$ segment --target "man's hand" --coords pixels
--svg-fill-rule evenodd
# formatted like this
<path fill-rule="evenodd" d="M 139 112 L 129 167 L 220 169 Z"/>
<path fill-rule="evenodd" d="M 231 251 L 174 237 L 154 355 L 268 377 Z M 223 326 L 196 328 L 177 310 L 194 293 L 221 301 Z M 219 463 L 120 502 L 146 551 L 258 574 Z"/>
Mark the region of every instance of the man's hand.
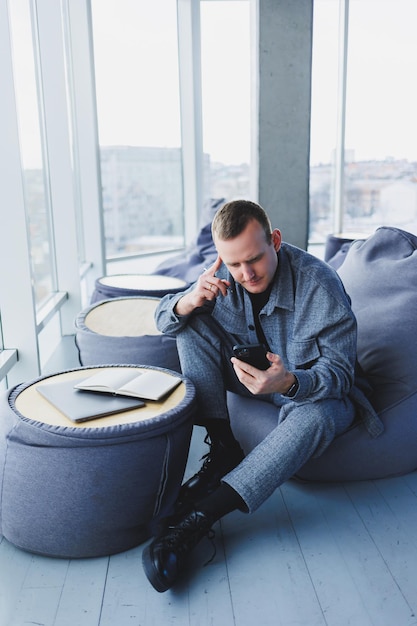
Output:
<path fill-rule="evenodd" d="M 230 358 L 236 374 L 240 382 L 254 395 L 278 393 L 285 394 L 295 381 L 295 376 L 285 368 L 284 364 L 280 356 L 270 352 L 265 355 L 272 365 L 266 370 L 260 370 L 234 357 Z"/>
<path fill-rule="evenodd" d="M 195 284 L 194 289 L 189 293 L 183 296 L 176 304 L 175 311 L 178 315 L 185 315 L 189 314 L 195 309 L 202 306 L 207 301 L 212 301 L 220 295 L 227 296 L 227 290 L 230 285 L 229 281 L 220 279 L 215 276 L 216 271 L 219 269 L 222 263 L 222 259 L 218 256 L 213 265 L 202 273 Z"/>

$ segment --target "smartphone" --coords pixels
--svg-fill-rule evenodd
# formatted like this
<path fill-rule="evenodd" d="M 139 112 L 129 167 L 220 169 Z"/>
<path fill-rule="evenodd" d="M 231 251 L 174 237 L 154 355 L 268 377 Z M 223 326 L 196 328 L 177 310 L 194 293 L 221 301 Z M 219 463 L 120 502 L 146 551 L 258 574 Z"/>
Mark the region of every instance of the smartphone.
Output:
<path fill-rule="evenodd" d="M 233 347 L 233 355 L 239 359 L 246 362 L 260 370 L 265 370 L 270 367 L 270 363 L 266 357 L 267 350 L 263 344 L 240 344 Z"/>

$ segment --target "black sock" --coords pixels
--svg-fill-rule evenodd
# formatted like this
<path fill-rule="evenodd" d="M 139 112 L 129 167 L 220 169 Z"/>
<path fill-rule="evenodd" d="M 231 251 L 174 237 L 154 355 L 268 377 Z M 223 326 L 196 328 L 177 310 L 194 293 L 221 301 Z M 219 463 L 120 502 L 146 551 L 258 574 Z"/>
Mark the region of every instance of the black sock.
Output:
<path fill-rule="evenodd" d="M 211 443 L 216 443 L 221 442 L 225 447 L 230 448 L 240 447 L 240 446 L 235 438 L 232 430 L 229 421 L 225 419 L 208 419 L 204 424 L 209 435 Z"/>
<path fill-rule="evenodd" d="M 216 490 L 204 498 L 196 504 L 196 508 L 210 514 L 214 521 L 216 521 L 225 515 L 237 509 L 244 511 L 247 510 L 246 504 L 240 496 L 231 486 L 226 483 L 222 482 Z"/>

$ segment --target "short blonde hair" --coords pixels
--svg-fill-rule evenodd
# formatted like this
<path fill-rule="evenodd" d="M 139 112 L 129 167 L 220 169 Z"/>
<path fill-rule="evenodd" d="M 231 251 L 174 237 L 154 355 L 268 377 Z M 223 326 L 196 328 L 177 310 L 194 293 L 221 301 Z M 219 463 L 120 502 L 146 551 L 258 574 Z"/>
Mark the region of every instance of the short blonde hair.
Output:
<path fill-rule="evenodd" d="M 224 204 L 216 213 L 213 219 L 212 226 L 212 235 L 221 240 L 225 240 L 232 239 L 241 234 L 251 220 L 255 220 L 261 225 L 265 233 L 266 240 L 269 244 L 271 240 L 272 227 L 269 217 L 263 208 L 258 204 L 249 200 L 239 199 Z"/>

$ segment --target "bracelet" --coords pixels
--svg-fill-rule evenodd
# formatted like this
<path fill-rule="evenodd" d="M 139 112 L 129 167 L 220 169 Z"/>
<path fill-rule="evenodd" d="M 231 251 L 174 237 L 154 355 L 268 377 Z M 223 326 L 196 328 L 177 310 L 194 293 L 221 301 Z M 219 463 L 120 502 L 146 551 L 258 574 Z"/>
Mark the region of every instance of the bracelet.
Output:
<path fill-rule="evenodd" d="M 286 397 L 293 398 L 297 392 L 299 388 L 299 383 L 297 378 L 296 377 L 295 381 L 290 387 L 287 392 L 283 394 Z"/>

